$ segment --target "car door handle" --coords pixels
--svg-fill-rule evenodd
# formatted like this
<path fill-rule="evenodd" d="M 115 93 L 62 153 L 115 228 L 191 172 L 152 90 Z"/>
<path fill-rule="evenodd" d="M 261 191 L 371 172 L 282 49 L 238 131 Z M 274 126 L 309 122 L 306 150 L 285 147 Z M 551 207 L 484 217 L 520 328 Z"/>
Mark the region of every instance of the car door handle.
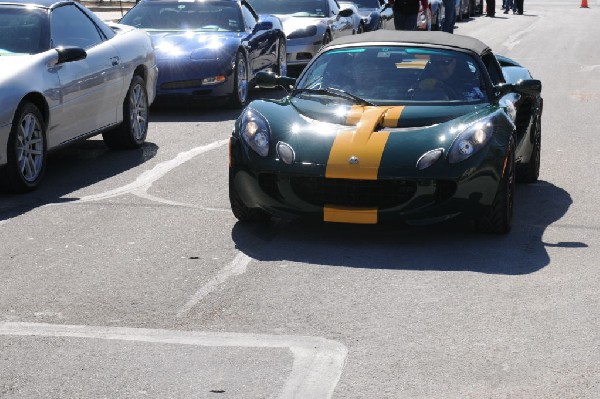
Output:
<path fill-rule="evenodd" d="M 116 66 L 119 65 L 120 61 L 120 58 L 117 56 L 115 56 L 110 58 L 112 66 Z"/>

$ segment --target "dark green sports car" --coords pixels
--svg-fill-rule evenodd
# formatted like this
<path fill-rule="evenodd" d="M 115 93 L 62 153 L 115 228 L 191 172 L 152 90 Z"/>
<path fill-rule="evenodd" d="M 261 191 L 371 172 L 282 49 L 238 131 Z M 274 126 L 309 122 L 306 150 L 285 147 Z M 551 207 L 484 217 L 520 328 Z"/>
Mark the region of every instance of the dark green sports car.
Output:
<path fill-rule="evenodd" d="M 372 223 L 388 220 L 400 220 L 409 224 L 428 224 L 460 217 L 474 220 L 480 231 L 498 233 L 510 232 L 513 212 L 515 181 L 534 182 L 538 179 L 540 164 L 542 98 L 540 81 L 532 79 L 527 69 L 507 58 L 495 56 L 485 44 L 474 38 L 438 32 L 377 31 L 333 41 L 321 50 L 296 80 L 264 72 L 257 79 L 261 87 L 283 86 L 291 92 L 281 100 L 255 100 L 245 108 L 236 122 L 230 143 L 229 192 L 233 214 L 241 221 L 263 221 L 273 216 L 281 218 L 316 217 L 327 222 Z"/>

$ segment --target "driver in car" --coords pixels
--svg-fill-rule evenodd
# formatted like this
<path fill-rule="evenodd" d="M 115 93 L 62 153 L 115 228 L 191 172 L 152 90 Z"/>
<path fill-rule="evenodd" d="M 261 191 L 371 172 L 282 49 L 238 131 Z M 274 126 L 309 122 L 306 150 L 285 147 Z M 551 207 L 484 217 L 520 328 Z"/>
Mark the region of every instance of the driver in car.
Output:
<path fill-rule="evenodd" d="M 448 100 L 471 101 L 483 99 L 486 97 L 480 88 L 480 83 L 475 74 L 464 60 L 454 56 L 438 55 L 433 55 L 430 59 L 416 88 L 413 93 L 413 99 L 418 100 L 424 100 L 443 101 Z"/>

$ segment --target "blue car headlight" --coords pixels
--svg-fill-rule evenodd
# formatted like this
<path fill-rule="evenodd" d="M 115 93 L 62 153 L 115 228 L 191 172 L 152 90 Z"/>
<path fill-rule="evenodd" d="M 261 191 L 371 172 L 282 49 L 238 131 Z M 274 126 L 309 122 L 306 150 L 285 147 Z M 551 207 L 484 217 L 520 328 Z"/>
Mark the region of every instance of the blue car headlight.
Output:
<path fill-rule="evenodd" d="M 315 36 L 317 33 L 317 27 L 314 25 L 312 25 L 302 29 L 296 30 L 288 35 L 286 39 L 295 39 L 308 37 Z"/>
<path fill-rule="evenodd" d="M 485 121 L 483 122 L 479 122 L 469 126 L 455 139 L 449 150 L 448 159 L 449 163 L 458 163 L 470 157 L 486 146 L 493 134 L 493 125 L 491 121 Z"/>
<path fill-rule="evenodd" d="M 270 141 L 270 130 L 268 122 L 261 114 L 256 111 L 251 109 L 247 109 L 242 116 L 241 125 L 241 135 L 246 143 L 258 154 L 264 157 L 268 156 Z"/>

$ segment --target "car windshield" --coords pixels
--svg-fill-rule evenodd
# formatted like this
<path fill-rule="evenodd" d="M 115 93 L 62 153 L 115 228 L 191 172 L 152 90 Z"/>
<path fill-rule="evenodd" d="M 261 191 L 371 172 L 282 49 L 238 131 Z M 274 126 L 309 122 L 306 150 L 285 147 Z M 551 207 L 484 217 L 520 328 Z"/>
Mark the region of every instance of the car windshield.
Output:
<path fill-rule="evenodd" d="M 357 5 L 357 7 L 362 8 L 380 8 L 382 5 L 379 0 L 353 0 L 353 3 Z"/>
<path fill-rule="evenodd" d="M 435 103 L 475 104 L 488 102 L 485 83 L 479 65 L 471 55 L 462 52 L 440 49 L 409 47 L 370 46 L 333 49 L 320 55 L 305 71 L 296 84 L 296 92 L 299 96 L 322 95 L 327 92 L 317 90 L 331 88 L 344 91 L 374 104 Z"/>
<path fill-rule="evenodd" d="M 270 14 L 291 15 L 295 17 L 326 17 L 326 5 L 324 0 L 296 0 L 292 1 L 270 0 L 251 0 L 250 2 L 252 6 L 258 13 L 265 14 Z"/>
<path fill-rule="evenodd" d="M 142 2 L 132 9 L 121 19 L 120 23 L 148 30 L 191 31 L 242 31 L 244 26 L 238 5 L 234 2 Z"/>
<path fill-rule="evenodd" d="M 44 10 L 37 8 L 18 6 L 7 6 L 0 6 L 0 56 L 14 55 L 33 54 L 45 51 L 49 49 L 48 19 L 47 14 Z"/>

